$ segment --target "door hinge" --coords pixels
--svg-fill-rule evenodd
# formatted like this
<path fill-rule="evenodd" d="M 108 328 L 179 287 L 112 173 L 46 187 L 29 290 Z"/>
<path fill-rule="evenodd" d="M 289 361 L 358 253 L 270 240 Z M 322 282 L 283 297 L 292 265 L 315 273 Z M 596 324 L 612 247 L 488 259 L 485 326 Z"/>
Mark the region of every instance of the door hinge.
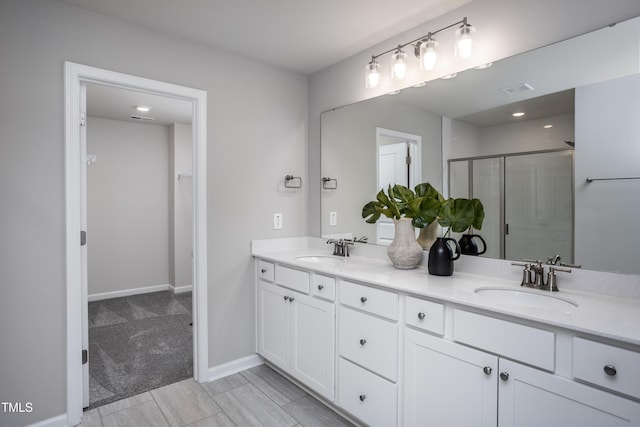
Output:
<path fill-rule="evenodd" d="M 80 125 L 81 127 L 85 127 L 86 125 L 86 114 L 85 112 L 81 112 L 80 117 Z"/>
<path fill-rule="evenodd" d="M 406 158 L 406 163 L 407 165 L 411 165 L 412 161 L 412 158 L 409 154 Z"/>
<path fill-rule="evenodd" d="M 80 239 L 81 246 L 87 245 L 86 244 L 87 242 L 86 231 L 82 230 L 80 234 L 81 234 Z"/>
<path fill-rule="evenodd" d="M 87 363 L 88 361 L 88 351 L 85 349 L 83 349 L 82 352 L 82 363 L 83 365 Z"/>

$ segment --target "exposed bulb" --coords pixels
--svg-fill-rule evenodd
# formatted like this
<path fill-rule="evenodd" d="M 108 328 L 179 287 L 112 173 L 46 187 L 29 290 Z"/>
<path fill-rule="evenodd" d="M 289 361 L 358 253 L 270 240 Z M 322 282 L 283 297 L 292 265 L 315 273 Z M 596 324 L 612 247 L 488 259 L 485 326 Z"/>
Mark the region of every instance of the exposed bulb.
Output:
<path fill-rule="evenodd" d="M 405 78 L 407 69 L 406 60 L 406 55 L 399 46 L 398 49 L 392 56 L 392 78 L 395 80 L 401 80 Z"/>
<path fill-rule="evenodd" d="M 371 62 L 366 66 L 365 83 L 365 88 L 373 88 L 377 87 L 380 81 L 380 75 L 378 71 L 379 64 L 376 60 L 372 58 Z"/>
<path fill-rule="evenodd" d="M 433 70 L 437 61 L 437 52 L 438 42 L 434 40 L 429 36 L 427 40 L 420 44 L 420 50 L 419 61 L 421 69 L 428 71 Z"/>
<path fill-rule="evenodd" d="M 456 32 L 456 49 L 455 54 L 457 58 L 462 59 L 467 59 L 471 56 L 473 51 L 475 28 L 467 24 L 465 19 L 463 24 Z"/>

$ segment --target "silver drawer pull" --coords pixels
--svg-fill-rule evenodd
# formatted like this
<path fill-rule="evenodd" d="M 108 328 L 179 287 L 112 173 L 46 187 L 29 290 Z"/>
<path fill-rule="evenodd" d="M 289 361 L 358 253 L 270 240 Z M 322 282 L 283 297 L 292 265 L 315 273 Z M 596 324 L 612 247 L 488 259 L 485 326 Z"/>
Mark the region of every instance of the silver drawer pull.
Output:
<path fill-rule="evenodd" d="M 366 400 L 366 395 L 362 394 L 358 396 L 360 397 L 359 398 L 361 402 L 364 402 L 365 398 Z"/>
<path fill-rule="evenodd" d="M 263 268 L 262 267 L 261 272 L 263 274 L 267 272 L 267 269 Z"/>
<path fill-rule="evenodd" d="M 289 302 L 293 302 L 294 301 L 294 297 L 289 297 Z"/>
<path fill-rule="evenodd" d="M 426 316 L 425 313 L 421 312 L 419 313 L 418 314 L 418 318 L 421 320 L 425 319 Z"/>
<path fill-rule="evenodd" d="M 491 375 L 492 371 L 492 368 L 488 366 L 486 366 L 483 368 L 483 372 L 487 375 Z"/>
<path fill-rule="evenodd" d="M 320 285 L 317 286 L 318 291 L 319 290 L 321 290 L 325 287 L 324 286 L 320 284 Z"/>
<path fill-rule="evenodd" d="M 289 297 L 288 296 L 284 296 L 284 300 L 287 301 L 289 300 Z"/>
<path fill-rule="evenodd" d="M 365 303 L 367 300 L 367 298 L 363 296 L 363 297 L 360 298 L 361 303 Z"/>
<path fill-rule="evenodd" d="M 360 339 L 360 345 L 364 346 L 366 343 L 367 342 L 366 339 L 362 338 L 364 339 Z"/>
<path fill-rule="evenodd" d="M 617 372 L 616 368 L 612 365 L 605 365 L 604 368 L 603 367 L 605 373 L 610 376 L 614 376 L 618 373 Z"/>
<path fill-rule="evenodd" d="M 507 372 L 501 372 L 499 376 L 500 376 L 501 380 L 506 381 L 509 379 L 509 373 Z"/>

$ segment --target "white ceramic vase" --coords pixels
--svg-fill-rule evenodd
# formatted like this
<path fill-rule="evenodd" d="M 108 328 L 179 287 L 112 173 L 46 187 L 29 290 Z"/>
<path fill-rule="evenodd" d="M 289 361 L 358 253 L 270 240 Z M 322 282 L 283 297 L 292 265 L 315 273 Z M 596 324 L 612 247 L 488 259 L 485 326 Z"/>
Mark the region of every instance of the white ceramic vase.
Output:
<path fill-rule="evenodd" d="M 436 241 L 438 228 L 438 222 L 434 220 L 433 222 L 426 227 L 422 228 L 420 231 L 417 241 L 423 249 L 429 249 L 433 244 Z"/>
<path fill-rule="evenodd" d="M 412 269 L 416 268 L 422 259 L 423 253 L 423 249 L 416 240 L 415 229 L 410 218 L 403 218 L 399 219 L 394 219 L 395 230 L 394 239 L 388 248 L 387 253 L 395 268 L 400 269 Z"/>

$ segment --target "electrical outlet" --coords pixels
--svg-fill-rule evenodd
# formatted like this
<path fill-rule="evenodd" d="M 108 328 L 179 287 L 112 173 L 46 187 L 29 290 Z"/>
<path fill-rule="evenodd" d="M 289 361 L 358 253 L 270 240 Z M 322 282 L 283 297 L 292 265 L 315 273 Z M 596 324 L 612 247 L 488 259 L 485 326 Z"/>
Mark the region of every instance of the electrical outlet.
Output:
<path fill-rule="evenodd" d="M 329 215 L 329 225 L 332 226 L 337 226 L 337 212 L 330 212 Z"/>
<path fill-rule="evenodd" d="M 283 214 L 281 213 L 274 213 L 273 218 L 273 229 L 275 230 L 282 229 L 283 227 Z"/>

